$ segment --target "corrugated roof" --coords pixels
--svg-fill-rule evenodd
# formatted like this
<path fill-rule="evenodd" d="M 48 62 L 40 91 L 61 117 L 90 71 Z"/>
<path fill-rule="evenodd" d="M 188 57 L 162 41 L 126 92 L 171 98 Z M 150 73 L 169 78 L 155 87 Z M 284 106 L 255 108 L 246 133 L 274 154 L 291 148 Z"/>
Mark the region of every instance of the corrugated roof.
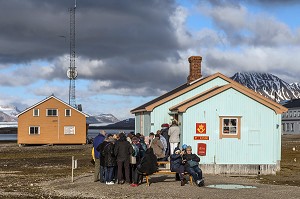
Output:
<path fill-rule="evenodd" d="M 284 107 L 289 108 L 299 108 L 300 106 L 300 99 L 293 99 L 287 102 L 288 103 L 283 104 Z"/>

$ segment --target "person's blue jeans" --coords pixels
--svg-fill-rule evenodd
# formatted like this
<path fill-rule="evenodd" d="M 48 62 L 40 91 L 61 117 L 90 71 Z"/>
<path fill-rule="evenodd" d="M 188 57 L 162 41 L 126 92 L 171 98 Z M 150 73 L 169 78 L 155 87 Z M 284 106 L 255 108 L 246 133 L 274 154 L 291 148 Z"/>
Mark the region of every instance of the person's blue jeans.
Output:
<path fill-rule="evenodd" d="M 100 182 L 103 183 L 105 182 L 105 167 L 100 165 L 100 173 L 99 171 L 100 175 Z"/>
<path fill-rule="evenodd" d="M 198 167 L 200 166 L 195 166 L 193 167 L 187 167 L 186 170 L 188 173 L 192 175 L 195 182 L 197 182 L 197 180 L 201 180 L 202 178 L 202 170 Z"/>
<path fill-rule="evenodd" d="M 106 182 L 110 182 L 114 180 L 113 179 L 114 167 L 105 167 L 105 180 Z"/>

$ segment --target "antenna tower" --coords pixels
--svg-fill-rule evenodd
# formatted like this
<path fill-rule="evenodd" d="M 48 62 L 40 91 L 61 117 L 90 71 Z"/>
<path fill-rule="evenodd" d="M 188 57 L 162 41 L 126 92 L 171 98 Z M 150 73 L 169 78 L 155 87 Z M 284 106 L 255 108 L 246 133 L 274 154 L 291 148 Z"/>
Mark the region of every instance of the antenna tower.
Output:
<path fill-rule="evenodd" d="M 69 9 L 70 15 L 70 66 L 67 72 L 67 75 L 70 81 L 69 86 L 69 105 L 73 106 L 73 107 L 77 108 L 76 106 L 75 87 L 75 81 L 78 74 L 76 69 L 75 60 L 75 14 L 76 4 L 76 0 L 75 1 L 74 7 Z"/>

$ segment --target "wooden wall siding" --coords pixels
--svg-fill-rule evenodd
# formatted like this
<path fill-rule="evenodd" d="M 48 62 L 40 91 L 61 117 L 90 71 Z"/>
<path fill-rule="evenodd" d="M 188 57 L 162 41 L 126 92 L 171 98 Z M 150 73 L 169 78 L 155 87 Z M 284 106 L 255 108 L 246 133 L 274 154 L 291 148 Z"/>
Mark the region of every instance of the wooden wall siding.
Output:
<path fill-rule="evenodd" d="M 201 163 L 206 164 L 276 164 L 280 159 L 280 128 L 276 128 L 277 122 L 280 126 L 280 115 L 276 115 L 274 111 L 242 94 L 233 89 L 230 89 L 190 108 L 183 114 L 183 143 L 190 145 L 196 153 L 197 147 L 197 143 L 207 143 L 207 155 L 201 157 Z M 219 116 L 241 116 L 241 139 L 233 138 L 227 138 L 219 139 Z M 195 128 L 195 124 L 198 122 L 205 122 L 207 127 L 206 134 L 209 138 L 209 140 L 196 141 L 192 138 L 196 135 Z"/>
<path fill-rule="evenodd" d="M 135 113 L 135 132 L 138 133 L 138 132 L 142 134 L 143 134 L 142 128 L 141 125 L 141 117 L 142 113 L 140 111 L 139 113 Z"/>
<path fill-rule="evenodd" d="M 82 114 L 75 110 L 71 109 L 71 117 L 65 117 L 65 109 L 70 109 L 70 107 L 64 104 L 53 98 L 50 99 L 33 108 L 39 109 L 39 117 L 33 117 L 33 111 L 32 109 L 26 112 L 19 116 L 18 123 L 18 144 L 86 144 L 86 117 Z M 29 126 L 40 126 L 40 135 L 29 135 Z M 64 126 L 75 126 L 75 135 L 64 135 Z M 46 109 L 50 109 L 58 109 L 58 116 L 46 117 Z"/>
<path fill-rule="evenodd" d="M 180 103 L 181 102 L 190 98 L 213 87 L 228 84 L 228 82 L 219 77 L 217 78 L 212 80 L 188 92 L 175 98 L 174 99 L 163 104 L 153 109 L 151 113 L 151 123 L 154 125 L 151 125 L 151 132 L 155 132 L 160 129 L 161 129 L 161 124 L 166 123 L 170 123 L 170 114 L 169 116 L 170 111 L 169 108 Z"/>
<path fill-rule="evenodd" d="M 244 175 L 265 175 L 276 174 L 277 171 L 279 171 L 277 165 L 273 164 L 264 164 L 260 165 L 256 164 L 201 164 L 200 167 L 205 174 L 217 174 Z"/>
<path fill-rule="evenodd" d="M 150 132 L 151 123 L 150 112 L 138 112 L 140 113 L 135 113 L 135 132 L 138 133 L 142 133 L 140 134 L 144 135 L 148 136 L 151 131 Z"/>

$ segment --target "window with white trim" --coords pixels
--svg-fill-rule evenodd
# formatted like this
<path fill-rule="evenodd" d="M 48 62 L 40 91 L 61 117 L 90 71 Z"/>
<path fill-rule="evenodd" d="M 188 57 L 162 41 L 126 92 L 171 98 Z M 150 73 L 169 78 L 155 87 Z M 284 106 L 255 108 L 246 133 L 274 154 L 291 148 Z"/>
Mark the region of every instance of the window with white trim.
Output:
<path fill-rule="evenodd" d="M 29 134 L 32 135 L 40 134 L 40 127 L 38 126 L 30 126 L 29 129 Z"/>
<path fill-rule="evenodd" d="M 58 116 L 58 112 L 57 109 L 46 109 L 46 116 Z"/>
<path fill-rule="evenodd" d="M 65 115 L 66 117 L 70 117 L 71 115 L 71 109 L 65 109 Z"/>
<path fill-rule="evenodd" d="M 75 133 L 75 126 L 64 126 L 64 134 L 67 135 L 74 135 Z"/>
<path fill-rule="evenodd" d="M 220 136 L 218 136 L 222 139 L 223 138 L 236 138 L 240 139 L 240 133 L 241 121 L 241 117 L 239 116 L 221 116 L 220 119 Z"/>
<path fill-rule="evenodd" d="M 38 117 L 39 115 L 39 109 L 33 109 L 33 115 L 34 117 Z"/>

